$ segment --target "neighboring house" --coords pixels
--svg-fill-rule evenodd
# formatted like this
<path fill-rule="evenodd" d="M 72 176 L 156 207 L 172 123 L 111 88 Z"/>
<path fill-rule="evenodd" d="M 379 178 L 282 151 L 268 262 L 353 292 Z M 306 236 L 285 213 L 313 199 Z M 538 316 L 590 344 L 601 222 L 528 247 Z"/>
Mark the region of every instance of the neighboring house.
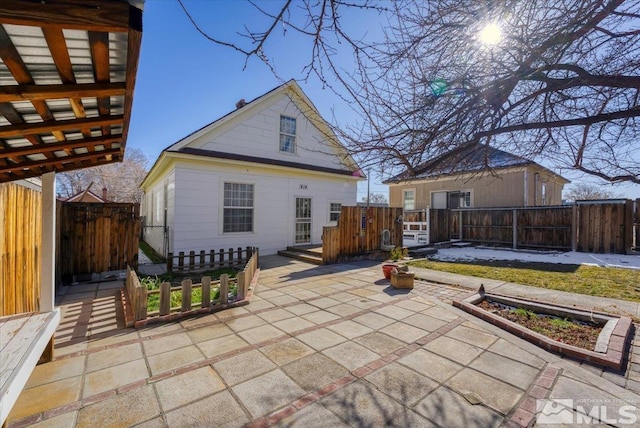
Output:
<path fill-rule="evenodd" d="M 64 202 L 79 202 L 100 203 L 104 203 L 108 202 L 106 197 L 107 193 L 107 189 L 105 188 L 102 189 L 102 196 L 99 196 L 91 191 L 90 191 L 88 186 L 88 188 L 64 200 Z"/>
<path fill-rule="evenodd" d="M 257 246 L 263 254 L 273 254 L 292 245 L 321 244 L 323 226 L 336 224 L 342 205 L 355 205 L 357 196 L 357 182 L 363 178 L 359 168 L 296 82 L 292 80 L 248 103 L 241 100 L 232 112 L 194 132 L 163 151 L 141 184 L 144 194 L 142 214 L 146 217 L 146 226 L 168 226 L 168 252 L 190 251 Z"/>
<path fill-rule="evenodd" d="M 452 151 L 429 161 L 415 168 L 412 175 L 406 171 L 386 181 L 389 186 L 390 207 L 402 207 L 406 210 L 418 210 L 428 208 L 499 207 L 512 207 L 558 205 L 562 204 L 562 189 L 569 181 L 550 170 L 532 161 L 486 145 L 475 145 Z"/>

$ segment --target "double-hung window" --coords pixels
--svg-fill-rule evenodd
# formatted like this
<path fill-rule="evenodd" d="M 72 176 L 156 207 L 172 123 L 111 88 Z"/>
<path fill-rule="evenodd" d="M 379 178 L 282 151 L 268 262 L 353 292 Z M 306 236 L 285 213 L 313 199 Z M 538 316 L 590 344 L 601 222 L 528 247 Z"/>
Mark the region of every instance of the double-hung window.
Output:
<path fill-rule="evenodd" d="M 242 183 L 224 183 L 223 220 L 223 233 L 244 232 L 253 232 L 254 207 L 254 185 Z"/>
<path fill-rule="evenodd" d="M 329 221 L 332 222 L 337 222 L 339 219 L 341 211 L 341 203 L 333 202 L 330 203 L 329 216 Z"/>
<path fill-rule="evenodd" d="M 279 151 L 287 153 L 296 153 L 296 119 L 288 116 L 280 115 L 280 130 Z"/>
<path fill-rule="evenodd" d="M 404 190 L 403 193 L 403 206 L 404 210 L 414 210 L 415 208 L 415 192 L 414 188 L 409 190 Z"/>

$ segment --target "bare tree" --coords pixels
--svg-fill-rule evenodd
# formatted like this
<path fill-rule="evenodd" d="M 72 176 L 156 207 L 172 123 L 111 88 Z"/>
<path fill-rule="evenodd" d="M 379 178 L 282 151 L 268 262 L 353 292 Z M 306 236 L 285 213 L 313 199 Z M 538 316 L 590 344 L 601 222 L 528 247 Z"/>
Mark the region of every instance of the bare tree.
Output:
<path fill-rule="evenodd" d="M 385 195 L 381 193 L 370 193 L 369 196 L 369 202 L 371 203 L 382 204 L 386 204 L 389 202 L 388 201 Z M 367 202 L 367 196 L 363 196 L 361 200 L 363 202 Z"/>
<path fill-rule="evenodd" d="M 69 197 L 87 189 L 92 182 L 92 190 L 100 196 L 103 188 L 107 188 L 107 199 L 112 202 L 125 202 L 140 203 L 142 199 L 142 192 L 139 187 L 148 170 L 148 158 L 140 149 L 128 148 L 123 162 L 108 164 L 80 170 L 65 172 L 58 175 L 58 193 L 63 197 Z"/>
<path fill-rule="evenodd" d="M 583 200 L 591 200 L 612 199 L 621 198 L 622 196 L 608 189 L 592 184 L 583 182 L 572 185 L 565 195 L 567 199 L 572 201 Z"/>
<path fill-rule="evenodd" d="M 230 47 L 248 58 L 257 57 L 277 73 L 266 41 L 283 35 L 309 38 L 310 46 L 309 59 L 300 79 L 316 78 L 346 101 L 360 117 L 359 123 L 336 127 L 352 154 L 359 156 L 363 166 L 383 164 L 387 174 L 404 168 L 411 172 L 423 162 L 445 152 L 475 144 L 489 144 L 532 159 L 543 157 L 558 167 L 572 169 L 613 182 L 640 182 L 640 164 L 636 156 L 639 138 L 640 4 L 638 0 L 552 0 L 528 1 L 506 0 L 399 0 L 393 3 L 371 0 L 283 0 L 280 7 L 271 11 L 250 0 L 256 11 L 270 18 L 270 25 L 264 29 L 244 28 L 244 42 L 229 42 L 229 35 L 208 34 L 199 27 L 195 16 L 188 16 L 199 31 L 215 43 Z M 346 22 L 361 13 L 361 22 L 382 25 L 382 39 L 369 38 Z M 346 50 L 353 54 L 353 64 L 347 67 L 342 59 Z M 484 37 L 488 28 L 493 30 L 493 37 Z M 179 0 L 187 15 L 189 9 Z"/>

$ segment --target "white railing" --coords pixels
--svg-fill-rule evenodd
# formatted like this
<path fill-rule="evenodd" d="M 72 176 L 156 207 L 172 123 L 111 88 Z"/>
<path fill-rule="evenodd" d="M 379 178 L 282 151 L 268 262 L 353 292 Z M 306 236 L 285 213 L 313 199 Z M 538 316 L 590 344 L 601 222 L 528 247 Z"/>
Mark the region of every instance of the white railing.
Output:
<path fill-rule="evenodd" d="M 403 222 L 403 247 L 409 247 L 423 245 L 429 245 L 429 230 L 428 221 L 426 222 Z"/>

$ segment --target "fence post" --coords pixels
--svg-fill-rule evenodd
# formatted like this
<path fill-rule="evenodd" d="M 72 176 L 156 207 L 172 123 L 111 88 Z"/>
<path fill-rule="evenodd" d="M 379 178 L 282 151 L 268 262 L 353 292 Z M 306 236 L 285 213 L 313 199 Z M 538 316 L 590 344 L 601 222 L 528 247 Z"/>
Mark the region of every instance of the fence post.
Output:
<path fill-rule="evenodd" d="M 160 284 L 159 311 L 160 316 L 166 315 L 170 314 L 171 305 L 171 301 L 170 292 L 171 284 L 167 282 L 164 282 Z"/>
<path fill-rule="evenodd" d="M 236 265 L 237 265 L 241 264 L 243 260 L 242 253 L 243 251 L 241 247 L 238 247 L 237 252 L 237 258 Z"/>
<path fill-rule="evenodd" d="M 195 268 L 195 251 L 190 251 L 189 256 L 189 270 L 194 270 Z"/>
<path fill-rule="evenodd" d="M 459 240 L 462 241 L 463 239 L 463 225 L 462 218 L 463 220 L 462 210 L 459 210 Z"/>
<path fill-rule="evenodd" d="M 233 248 L 229 248 L 228 253 L 229 257 L 229 261 L 228 266 L 231 267 L 234 265 L 234 252 Z"/>
<path fill-rule="evenodd" d="M 219 251 L 219 259 L 220 257 L 219 263 L 219 267 L 224 267 L 224 251 L 225 250 L 221 249 Z"/>
<path fill-rule="evenodd" d="M 245 272 L 239 272 L 237 275 L 237 299 L 240 300 L 244 300 L 245 298 L 247 285 L 246 282 L 246 276 Z"/>
<path fill-rule="evenodd" d="M 173 270 L 173 258 L 174 256 L 172 252 L 169 252 L 168 254 L 166 264 L 167 262 L 167 272 L 172 272 Z"/>
<path fill-rule="evenodd" d="M 191 279 L 186 279 L 182 281 L 182 299 L 181 312 L 191 311 L 192 291 L 192 283 Z"/>
<path fill-rule="evenodd" d="M 211 289 L 210 285 L 211 281 L 211 277 L 210 276 L 206 276 L 201 279 L 202 285 L 202 294 L 201 307 L 204 308 L 209 307 L 211 303 L 211 298 L 210 300 L 211 292 L 210 294 Z"/>
<path fill-rule="evenodd" d="M 209 267 L 213 269 L 215 264 L 215 250 L 211 249 L 213 250 L 210 250 L 210 258 Z"/>
<path fill-rule="evenodd" d="M 578 211 L 577 204 L 575 201 L 572 207 L 572 216 L 571 239 L 571 248 L 574 253 L 577 249 L 578 231 Z"/>
<path fill-rule="evenodd" d="M 220 276 L 219 295 L 220 293 L 220 304 L 224 304 L 228 303 L 229 280 L 229 276 L 228 274 L 224 274 Z"/>
<path fill-rule="evenodd" d="M 205 252 L 206 251 L 202 250 L 200 252 L 200 269 L 204 269 L 205 265 Z"/>
<path fill-rule="evenodd" d="M 184 272 L 184 253 L 182 250 L 180 253 L 179 251 L 178 262 L 178 270 L 182 272 L 183 270 Z"/>
<path fill-rule="evenodd" d="M 512 241 L 513 249 L 517 249 L 517 210 L 513 208 L 512 213 Z"/>
<path fill-rule="evenodd" d="M 136 299 L 137 304 L 135 310 L 135 321 L 145 320 L 147 316 L 147 292 L 146 287 L 143 287 L 138 284 L 135 289 Z"/>

